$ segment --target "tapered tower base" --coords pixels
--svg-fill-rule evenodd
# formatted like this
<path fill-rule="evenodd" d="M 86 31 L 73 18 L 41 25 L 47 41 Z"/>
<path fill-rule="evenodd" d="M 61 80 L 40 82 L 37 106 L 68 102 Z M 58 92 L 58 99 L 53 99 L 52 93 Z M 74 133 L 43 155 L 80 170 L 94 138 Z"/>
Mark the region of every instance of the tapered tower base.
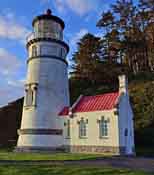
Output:
<path fill-rule="evenodd" d="M 21 129 L 23 130 L 18 130 L 18 134 L 20 135 L 18 141 L 18 145 L 15 149 L 16 152 L 59 152 L 63 151 L 62 142 L 62 130 L 48 129 Z"/>

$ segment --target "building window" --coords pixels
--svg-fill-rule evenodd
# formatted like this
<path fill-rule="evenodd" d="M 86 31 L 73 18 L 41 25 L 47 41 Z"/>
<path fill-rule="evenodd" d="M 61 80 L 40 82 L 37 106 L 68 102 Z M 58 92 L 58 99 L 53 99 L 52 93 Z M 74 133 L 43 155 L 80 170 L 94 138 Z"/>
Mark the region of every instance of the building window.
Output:
<path fill-rule="evenodd" d="M 37 55 L 37 47 L 36 46 L 32 46 L 32 57 L 38 56 Z"/>
<path fill-rule="evenodd" d="M 104 119 L 104 117 L 102 117 L 99 123 L 100 137 L 108 137 L 109 133 L 109 120 Z"/>
<path fill-rule="evenodd" d="M 65 136 L 66 138 L 70 138 L 70 120 L 66 120 L 68 121 L 64 123 L 65 129 Z"/>
<path fill-rule="evenodd" d="M 79 138 L 86 138 L 87 136 L 87 126 L 88 120 L 85 121 L 83 118 L 78 122 L 79 124 Z"/>

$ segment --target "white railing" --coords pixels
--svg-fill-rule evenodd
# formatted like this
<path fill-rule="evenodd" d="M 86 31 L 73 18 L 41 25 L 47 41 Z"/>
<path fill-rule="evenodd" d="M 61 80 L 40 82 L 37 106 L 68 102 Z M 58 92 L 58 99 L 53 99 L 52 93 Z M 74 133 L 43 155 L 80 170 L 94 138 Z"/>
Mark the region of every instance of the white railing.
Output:
<path fill-rule="evenodd" d="M 49 38 L 54 39 L 63 40 L 63 35 L 62 37 L 60 33 L 38 33 L 34 32 L 29 35 L 28 36 L 26 40 L 28 41 L 26 42 L 28 42 L 34 39 L 41 38 Z"/>

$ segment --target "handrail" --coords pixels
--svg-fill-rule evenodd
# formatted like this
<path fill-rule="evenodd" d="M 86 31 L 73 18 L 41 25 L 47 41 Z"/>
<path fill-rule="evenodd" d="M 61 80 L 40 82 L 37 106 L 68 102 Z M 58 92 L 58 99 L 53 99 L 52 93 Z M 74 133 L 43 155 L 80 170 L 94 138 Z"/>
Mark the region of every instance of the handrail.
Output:
<path fill-rule="evenodd" d="M 62 40 L 64 39 L 63 38 L 64 37 L 59 34 L 61 33 L 52 32 L 54 33 L 40 33 L 32 32 L 32 33 L 28 35 L 26 39 L 27 43 L 32 40 L 34 39 L 41 38 L 48 38 Z M 67 44 L 69 41 L 66 39 L 63 40 L 65 40 L 66 40 Z"/>

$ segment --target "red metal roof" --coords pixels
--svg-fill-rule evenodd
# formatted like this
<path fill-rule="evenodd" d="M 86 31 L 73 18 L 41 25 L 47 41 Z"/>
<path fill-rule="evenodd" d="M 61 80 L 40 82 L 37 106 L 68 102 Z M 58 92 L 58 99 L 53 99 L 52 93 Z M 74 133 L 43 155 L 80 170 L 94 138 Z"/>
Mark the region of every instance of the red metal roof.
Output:
<path fill-rule="evenodd" d="M 95 111 L 110 110 L 114 108 L 118 101 L 119 93 L 120 92 L 115 92 L 111 93 L 108 93 L 100 95 L 92 96 L 83 96 L 76 105 L 72 111 L 73 113 L 80 112 L 86 112 Z M 69 107 L 64 107 L 62 111 L 58 114 L 61 116 L 63 116 L 68 115 L 69 111 Z"/>
<path fill-rule="evenodd" d="M 59 116 L 68 115 L 69 111 L 69 107 L 64 107 L 62 111 L 58 114 Z"/>

